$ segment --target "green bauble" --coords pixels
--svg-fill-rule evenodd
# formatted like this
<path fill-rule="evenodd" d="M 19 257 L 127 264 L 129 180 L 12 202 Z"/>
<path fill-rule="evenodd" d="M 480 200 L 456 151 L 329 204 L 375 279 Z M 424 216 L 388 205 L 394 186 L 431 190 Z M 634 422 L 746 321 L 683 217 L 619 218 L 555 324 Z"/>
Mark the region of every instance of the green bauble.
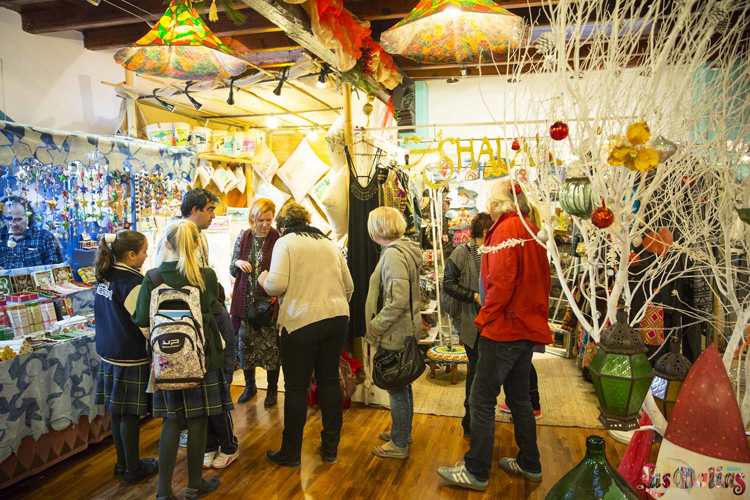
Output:
<path fill-rule="evenodd" d="M 642 500 L 636 490 L 610 465 L 605 456 L 605 442 L 603 438 L 598 436 L 589 436 L 586 443 L 587 449 L 585 458 L 573 469 L 566 474 L 550 491 L 546 496 L 546 500 Z"/>

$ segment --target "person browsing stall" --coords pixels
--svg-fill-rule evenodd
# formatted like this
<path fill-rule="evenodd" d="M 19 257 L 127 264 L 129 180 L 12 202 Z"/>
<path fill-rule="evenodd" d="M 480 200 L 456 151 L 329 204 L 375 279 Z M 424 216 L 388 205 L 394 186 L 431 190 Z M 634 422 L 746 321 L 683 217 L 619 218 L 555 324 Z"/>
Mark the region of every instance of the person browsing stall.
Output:
<path fill-rule="evenodd" d="M 219 297 L 219 285 L 215 272 L 210 268 L 201 268 L 196 259 L 195 250 L 200 244 L 200 234 L 196 225 L 188 220 L 182 220 L 166 230 L 166 242 L 168 253 L 165 260 L 158 268 L 158 276 L 168 286 L 174 289 L 193 287 L 200 289 L 200 307 L 205 341 L 206 369 L 205 377 L 193 388 L 178 390 L 158 390 L 154 391 L 153 416 L 164 420 L 159 445 L 159 484 L 157 500 L 172 500 L 172 478 L 176 462 L 180 433 L 184 426 L 188 427 L 187 449 L 188 484 L 184 495 L 185 500 L 194 500 L 205 496 L 218 489 L 220 482 L 217 478 L 203 480 L 202 476 L 209 418 L 222 416 L 233 408 L 225 374 L 222 368 L 224 345 L 212 309 Z M 152 289 L 158 288 L 148 275 L 144 279 L 139 294 L 133 321 L 144 330 L 150 326 Z"/>
<path fill-rule="evenodd" d="M 9 207 L 8 215 L 3 217 L 9 230 L 0 232 L 0 269 L 14 269 L 52 264 L 60 264 L 63 260 L 61 250 L 54 235 L 49 231 L 34 226 L 35 216 L 32 208 L 29 202 L 19 197 L 10 197 L 6 203 Z"/>
<path fill-rule="evenodd" d="M 150 396 L 146 391 L 148 385 L 150 364 L 147 341 L 139 327 L 132 322 L 131 317 L 134 312 L 143 277 L 139 271 L 148 255 L 148 241 L 144 235 L 136 231 L 125 230 L 113 235 L 106 235 L 100 239 L 94 265 L 98 286 L 96 290 L 94 311 L 97 327 L 95 338 L 97 354 L 102 358 L 99 368 L 95 404 L 106 406 L 111 415 L 111 428 L 117 459 L 113 475 L 127 486 L 135 485 L 158 472 L 158 463 L 154 458 L 139 459 L 140 418 L 151 412 Z"/>

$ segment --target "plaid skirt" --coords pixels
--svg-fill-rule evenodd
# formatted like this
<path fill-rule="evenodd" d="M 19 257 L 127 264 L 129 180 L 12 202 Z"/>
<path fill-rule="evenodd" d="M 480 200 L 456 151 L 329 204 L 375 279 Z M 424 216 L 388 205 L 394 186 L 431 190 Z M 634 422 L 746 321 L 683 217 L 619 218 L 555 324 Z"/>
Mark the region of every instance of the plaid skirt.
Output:
<path fill-rule="evenodd" d="M 223 369 L 218 369 L 207 373 L 205 378 L 200 384 L 193 388 L 180 390 L 157 390 L 153 396 L 153 416 L 157 418 L 182 419 L 197 418 L 207 416 L 217 416 L 234 409 L 229 388 Z"/>
<path fill-rule="evenodd" d="M 95 399 L 96 404 L 105 405 L 110 412 L 115 414 L 145 416 L 151 411 L 151 396 L 146 391 L 149 378 L 149 364 L 134 366 L 116 366 L 102 359 L 99 366 L 97 381 L 97 389 Z"/>

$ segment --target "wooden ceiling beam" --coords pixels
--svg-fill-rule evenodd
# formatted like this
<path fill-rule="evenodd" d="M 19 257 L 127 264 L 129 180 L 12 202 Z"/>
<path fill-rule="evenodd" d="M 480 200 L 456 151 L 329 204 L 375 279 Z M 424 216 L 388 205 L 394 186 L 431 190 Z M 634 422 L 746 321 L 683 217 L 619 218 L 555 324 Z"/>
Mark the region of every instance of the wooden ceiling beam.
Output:
<path fill-rule="evenodd" d="M 128 24 L 105 28 L 88 29 L 83 32 L 84 38 L 84 46 L 90 50 L 117 49 L 134 43 L 148 32 L 150 28 L 143 21 L 138 24 Z M 237 27 L 228 17 L 221 15 L 219 21 L 209 23 L 210 29 L 220 38 L 224 37 L 277 32 L 281 32 L 280 28 L 261 16 L 247 10 L 247 20 L 243 26 Z"/>
<path fill-rule="evenodd" d="M 257 53 L 287 50 L 293 50 L 302 48 L 300 44 L 292 40 L 282 31 L 264 33 L 248 34 L 224 38 L 221 40 L 234 51 L 241 54 L 248 53 Z"/>

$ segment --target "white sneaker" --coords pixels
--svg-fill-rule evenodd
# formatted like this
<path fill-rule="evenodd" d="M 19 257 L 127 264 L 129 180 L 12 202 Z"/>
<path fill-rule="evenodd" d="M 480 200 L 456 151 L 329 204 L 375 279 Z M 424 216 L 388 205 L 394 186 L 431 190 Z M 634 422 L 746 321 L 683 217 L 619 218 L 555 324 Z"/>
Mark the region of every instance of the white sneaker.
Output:
<path fill-rule="evenodd" d="M 453 467 L 441 467 L 438 469 L 438 473 L 448 484 L 459 487 L 480 491 L 485 491 L 488 486 L 488 480 L 482 481 L 475 478 L 466 468 L 464 462 L 459 462 Z"/>
<path fill-rule="evenodd" d="M 205 453 L 204 455 L 203 468 L 205 469 L 209 469 L 213 467 L 213 462 L 216 457 L 218 453 L 218 451 L 214 451 L 214 452 Z"/>
<path fill-rule="evenodd" d="M 230 455 L 219 452 L 214 459 L 212 463 L 212 467 L 219 469 L 228 467 L 231 464 L 238 458 L 239 454 L 239 448 L 235 453 Z"/>

